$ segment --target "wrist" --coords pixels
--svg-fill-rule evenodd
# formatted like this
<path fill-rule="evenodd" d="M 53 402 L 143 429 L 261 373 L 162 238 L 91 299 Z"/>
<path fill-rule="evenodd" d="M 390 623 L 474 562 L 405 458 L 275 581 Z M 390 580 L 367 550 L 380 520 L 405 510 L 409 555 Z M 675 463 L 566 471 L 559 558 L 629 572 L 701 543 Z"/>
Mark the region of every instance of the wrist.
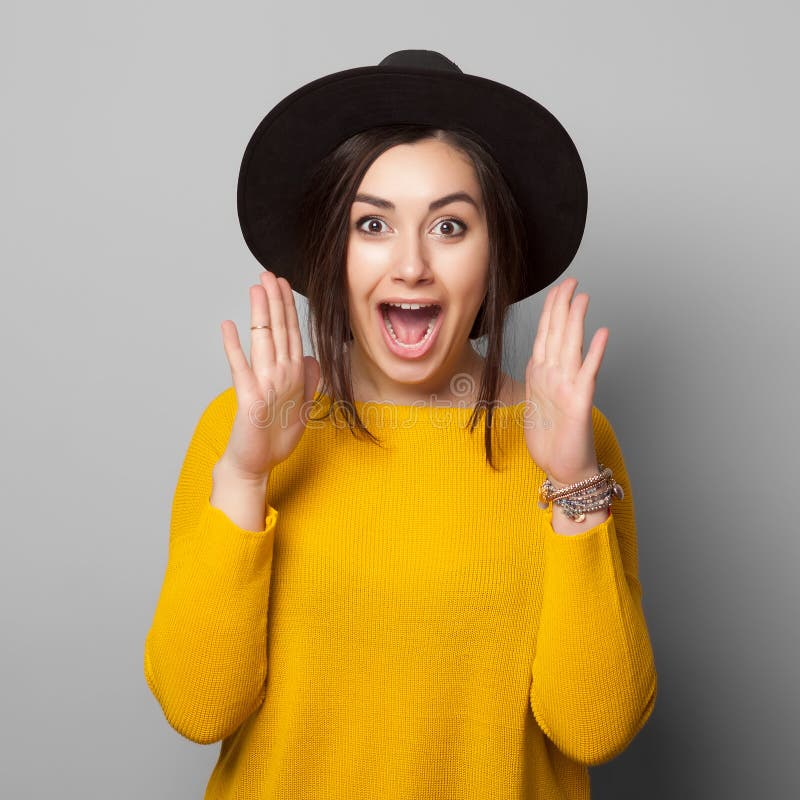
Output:
<path fill-rule="evenodd" d="M 579 472 L 572 476 L 561 476 L 555 477 L 549 473 L 546 473 L 548 478 L 554 489 L 559 490 L 571 485 L 596 476 L 601 471 L 598 464 L 595 465 Z"/>
<path fill-rule="evenodd" d="M 231 464 L 224 455 L 220 459 L 214 466 L 212 470 L 212 477 L 216 480 L 233 481 L 259 488 L 266 488 L 269 479 L 270 471 L 256 474 L 246 472 Z"/>
<path fill-rule="evenodd" d="M 610 517 L 610 508 L 586 512 L 582 521 L 578 522 L 568 517 L 561 508 L 554 506 L 551 521 L 551 526 L 555 533 L 563 535 L 574 535 L 582 533 L 599 525 Z"/>

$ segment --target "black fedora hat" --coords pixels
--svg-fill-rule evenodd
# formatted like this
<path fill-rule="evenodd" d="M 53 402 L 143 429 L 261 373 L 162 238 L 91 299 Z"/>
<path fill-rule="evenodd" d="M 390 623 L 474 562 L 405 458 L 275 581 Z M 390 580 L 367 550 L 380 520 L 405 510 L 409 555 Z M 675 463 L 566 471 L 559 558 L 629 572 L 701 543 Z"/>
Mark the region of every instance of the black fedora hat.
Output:
<path fill-rule="evenodd" d="M 463 73 L 459 67 L 439 52 L 425 50 L 403 50 L 386 56 L 378 65 L 350 69 L 327 75 L 304 85 L 278 103 L 259 124 L 246 147 L 239 174 L 237 204 L 242 233 L 250 250 L 264 267 L 286 278 L 295 290 L 305 295 L 297 264 L 298 221 L 294 218 L 308 179 L 317 163 L 351 135 L 376 126 L 396 124 L 419 124 L 470 129 L 484 141 L 499 166 L 522 212 L 528 243 L 524 280 L 515 301 L 529 296 L 550 284 L 568 268 L 578 248 L 584 231 L 587 208 L 586 177 L 577 149 L 561 123 L 543 106 L 521 92 L 489 79 Z"/>

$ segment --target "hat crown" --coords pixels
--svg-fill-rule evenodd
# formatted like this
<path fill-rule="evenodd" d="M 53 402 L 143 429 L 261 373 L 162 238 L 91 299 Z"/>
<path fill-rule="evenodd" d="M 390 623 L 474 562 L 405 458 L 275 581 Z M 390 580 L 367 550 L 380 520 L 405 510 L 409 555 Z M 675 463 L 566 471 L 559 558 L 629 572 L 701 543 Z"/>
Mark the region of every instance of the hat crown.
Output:
<path fill-rule="evenodd" d="M 463 74 L 461 69 L 456 64 L 439 52 L 427 50 L 406 49 L 389 54 L 377 66 L 387 66 L 410 67 L 416 69 L 431 69 L 449 72 L 454 72 Z"/>

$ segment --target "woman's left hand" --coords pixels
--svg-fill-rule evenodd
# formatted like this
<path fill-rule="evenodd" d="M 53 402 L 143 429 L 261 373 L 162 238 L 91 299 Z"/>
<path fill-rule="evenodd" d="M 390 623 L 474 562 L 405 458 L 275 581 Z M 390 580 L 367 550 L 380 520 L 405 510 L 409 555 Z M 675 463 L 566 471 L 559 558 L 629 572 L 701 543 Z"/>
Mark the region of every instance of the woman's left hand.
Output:
<path fill-rule="evenodd" d="M 526 369 L 526 399 L 524 424 L 526 441 L 530 454 L 554 485 L 566 485 L 595 475 L 599 470 L 594 445 L 592 410 L 596 379 L 605 349 L 609 332 L 607 328 L 598 329 L 583 360 L 584 321 L 590 295 L 583 293 L 572 296 L 578 283 L 575 278 L 568 278 L 559 285 L 552 286 L 545 299 L 531 356 Z"/>

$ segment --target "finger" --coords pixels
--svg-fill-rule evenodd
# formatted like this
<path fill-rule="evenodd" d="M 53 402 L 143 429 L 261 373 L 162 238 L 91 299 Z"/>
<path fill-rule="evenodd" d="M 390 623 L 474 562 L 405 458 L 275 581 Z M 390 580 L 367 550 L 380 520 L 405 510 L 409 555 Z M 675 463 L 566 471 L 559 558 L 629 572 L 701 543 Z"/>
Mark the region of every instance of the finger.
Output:
<path fill-rule="evenodd" d="M 597 378 L 604 354 L 609 336 L 609 329 L 604 327 L 597 330 L 594 335 L 585 359 L 576 377 L 576 383 L 584 387 L 593 385 Z"/>
<path fill-rule="evenodd" d="M 269 306 L 270 323 L 272 327 L 272 339 L 274 344 L 275 361 L 288 361 L 288 338 L 286 328 L 283 293 L 278 285 L 276 276 L 268 270 L 260 278 L 267 295 Z"/>
<path fill-rule="evenodd" d="M 252 369 L 256 375 L 262 376 L 269 371 L 275 360 L 275 353 L 271 328 L 258 327 L 253 331 L 252 326 L 271 325 L 268 301 L 264 288 L 260 285 L 250 286 L 251 320 L 251 338 L 250 352 Z"/>
<path fill-rule="evenodd" d="M 543 363 L 545 359 L 547 334 L 547 329 L 549 325 L 549 320 L 553 302 L 558 289 L 557 285 L 550 288 L 546 296 L 540 317 L 537 332 L 533 347 L 532 358 L 533 364 Z"/>
<path fill-rule="evenodd" d="M 283 295 L 288 338 L 288 349 L 290 360 L 300 362 L 303 357 L 303 350 L 302 339 L 300 333 L 298 316 L 293 292 L 289 283 L 284 277 L 278 278 L 278 283 Z"/>
<path fill-rule="evenodd" d="M 575 296 L 570 308 L 567 320 L 561 352 L 561 362 L 572 375 L 576 375 L 582 364 L 582 359 L 584 332 L 584 322 L 589 300 L 589 294 L 581 293 Z"/>
<path fill-rule="evenodd" d="M 545 358 L 545 362 L 549 364 L 556 364 L 560 363 L 563 338 L 571 297 L 577 284 L 576 279 L 568 278 L 560 285 L 554 301 L 548 325 Z"/>
<path fill-rule="evenodd" d="M 221 323 L 223 345 L 229 365 L 234 386 L 238 393 L 244 388 L 245 382 L 250 373 L 250 366 L 242 349 L 235 323 L 230 320 L 226 320 Z"/>

